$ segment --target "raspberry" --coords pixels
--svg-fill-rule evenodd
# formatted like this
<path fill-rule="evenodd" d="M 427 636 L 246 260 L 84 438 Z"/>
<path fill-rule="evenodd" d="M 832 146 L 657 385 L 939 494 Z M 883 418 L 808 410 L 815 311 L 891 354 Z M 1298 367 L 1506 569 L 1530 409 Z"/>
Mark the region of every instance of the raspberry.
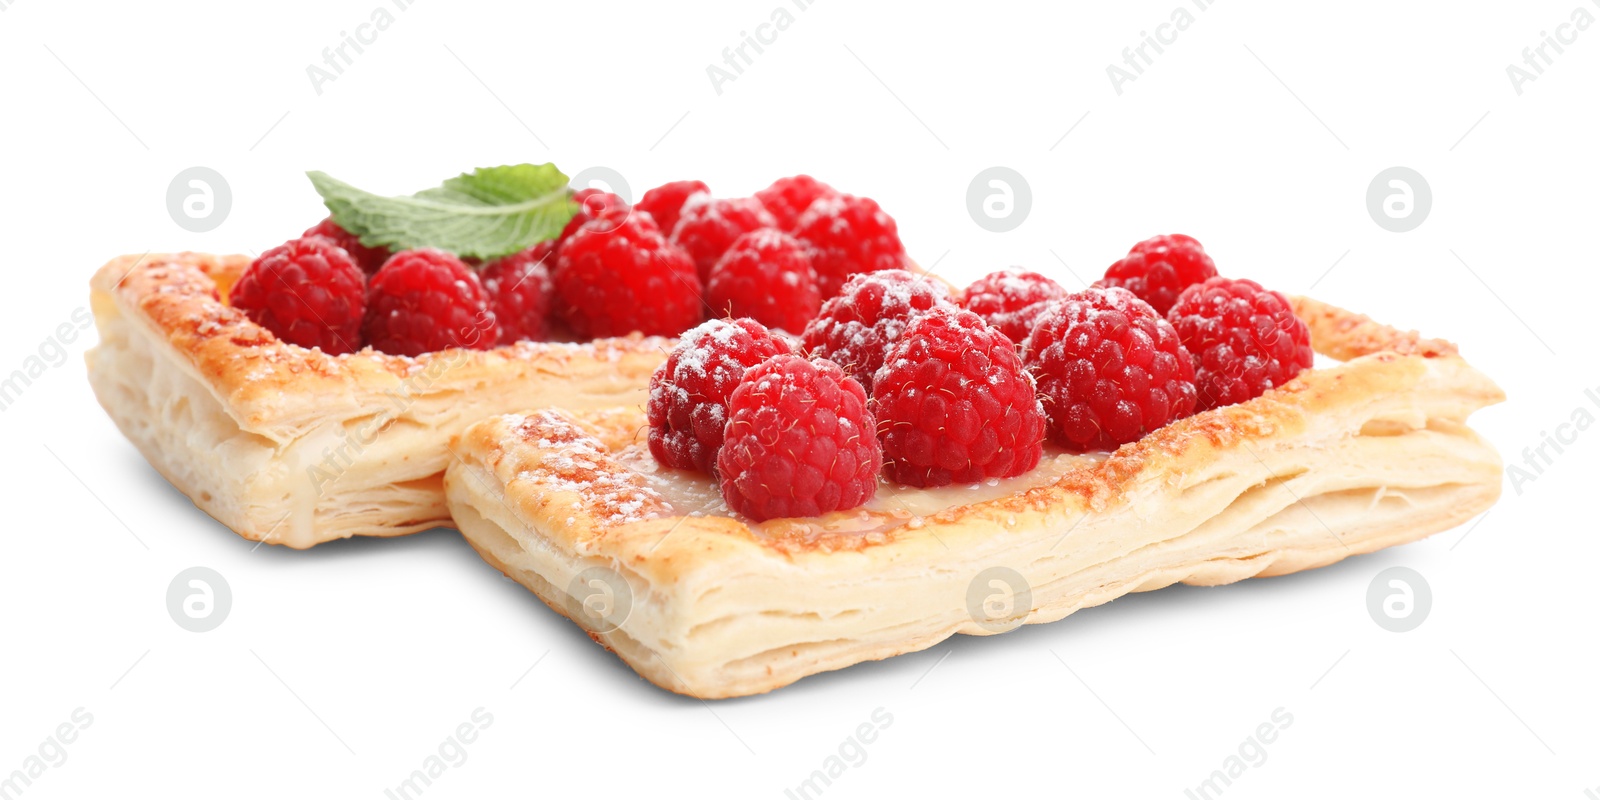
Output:
<path fill-rule="evenodd" d="M 899 341 L 889 349 L 884 366 L 875 374 L 872 405 L 889 478 L 905 485 L 930 487 L 1017 476 L 1035 467 L 1041 459 L 1046 420 L 1032 378 L 1023 366 L 1014 342 L 970 311 L 940 307 L 914 318 Z"/>
<path fill-rule="evenodd" d="M 1314 362 L 1308 326 L 1294 314 L 1286 297 L 1249 280 L 1214 277 L 1183 292 L 1167 316 L 1193 358 L 1201 410 L 1247 401 L 1289 381 Z"/>
<path fill-rule="evenodd" d="M 895 221 L 871 199 L 842 194 L 820 197 L 797 220 L 794 234 L 807 245 L 824 298 L 835 295 L 851 275 L 882 270 L 904 268 L 905 250 L 899 238 Z"/>
<path fill-rule="evenodd" d="M 977 280 L 963 292 L 960 306 L 979 315 L 1018 345 L 1026 338 L 1039 314 L 1046 308 L 1049 302 L 1066 297 L 1067 291 L 1055 281 L 1039 273 L 1012 268 L 991 273 Z"/>
<path fill-rule="evenodd" d="M 857 275 L 849 280 L 838 295 L 824 303 L 818 316 L 807 325 L 802 335 L 803 346 L 810 356 L 832 360 L 871 392 L 873 374 L 882 366 L 888 347 L 899 339 L 912 316 L 951 303 L 942 285 L 897 269 Z"/>
<path fill-rule="evenodd" d="M 695 194 L 690 196 L 683 206 L 678 220 L 671 234 L 672 242 L 685 249 L 692 257 L 701 280 L 707 280 L 713 265 L 738 237 L 752 230 L 776 227 L 776 221 L 755 198 L 714 198 L 707 194 Z"/>
<path fill-rule="evenodd" d="M 553 248 L 557 253 L 567 239 L 581 227 L 594 220 L 603 218 L 620 220 L 627 215 L 618 213 L 631 211 L 631 207 L 620 196 L 594 188 L 587 188 L 575 192 L 572 197 L 577 209 L 556 240 Z"/>
<path fill-rule="evenodd" d="M 365 274 L 370 275 L 376 272 L 391 256 L 391 252 L 385 247 L 369 247 L 362 244 L 358 237 L 342 228 L 329 217 L 304 232 L 303 236 L 323 236 L 333 240 L 335 244 L 345 249 L 350 257 Z"/>
<path fill-rule="evenodd" d="M 1127 290 L 1092 288 L 1069 295 L 1043 312 L 1023 346 L 1023 361 L 1036 376 L 1054 441 L 1075 452 L 1113 449 L 1194 412 L 1196 399 L 1193 364 L 1171 324 Z"/>
<path fill-rule="evenodd" d="M 755 193 L 755 196 L 774 217 L 777 221 L 777 227 L 786 232 L 794 232 L 799 218 L 816 199 L 825 196 L 836 196 L 838 191 L 806 174 L 777 179 L 768 187 Z"/>
<path fill-rule="evenodd" d="M 638 330 L 647 335 L 677 335 L 702 321 L 701 286 L 692 260 L 686 252 L 668 242 L 648 215 L 611 214 L 578 228 L 560 248 L 554 278 L 557 312 L 581 338 L 619 336 Z"/>
<path fill-rule="evenodd" d="M 479 278 L 456 256 L 436 249 L 424 248 L 396 253 L 370 281 L 363 329 L 368 343 L 378 351 L 398 355 L 413 356 L 454 347 L 484 350 L 494 346 L 498 338 L 498 326 Z"/>
<path fill-rule="evenodd" d="M 667 183 L 647 191 L 635 206 L 637 210 L 651 214 L 659 229 L 664 232 L 669 233 L 673 230 L 680 216 L 681 209 L 690 196 L 697 193 L 709 193 L 709 187 L 703 182 L 696 180 L 682 180 Z"/>
<path fill-rule="evenodd" d="M 809 361 L 796 355 L 776 355 L 749 369 L 730 397 L 726 438 L 717 460 L 722 492 L 730 508 L 756 521 L 782 517 L 807 517 L 860 506 L 875 496 L 881 456 L 864 389 L 828 360 Z"/>
<path fill-rule="evenodd" d="M 335 355 L 353 352 L 361 347 L 361 322 L 365 307 L 364 275 L 346 251 L 329 238 L 308 235 L 268 250 L 252 262 L 231 289 L 229 303 L 283 341 L 306 348 L 320 347 L 324 353 Z"/>
<path fill-rule="evenodd" d="M 695 469 L 711 475 L 724 439 L 728 398 L 749 368 L 772 356 L 793 353 L 790 344 L 754 320 L 710 320 L 685 333 L 664 364 L 652 376 L 646 410 L 650 428 L 648 444 L 658 463 L 678 469 Z"/>
<path fill-rule="evenodd" d="M 803 246 L 790 236 L 774 229 L 760 229 L 741 235 L 713 266 L 706 288 L 706 298 L 714 313 L 737 317 L 751 317 L 768 326 L 798 334 L 819 311 L 821 299 L 810 262 Z"/>
<path fill-rule="evenodd" d="M 1126 256 L 1109 267 L 1103 279 L 1094 284 L 1097 288 L 1123 287 L 1148 303 L 1160 314 L 1165 315 L 1185 288 L 1218 275 L 1214 263 L 1197 240 L 1181 233 L 1154 237 L 1134 245 Z"/>
<path fill-rule="evenodd" d="M 553 264 L 554 240 L 546 240 L 520 252 L 492 261 L 480 271 L 480 278 L 500 329 L 499 344 L 510 344 L 523 340 L 540 341 L 548 338 L 553 290 L 549 269 Z"/>

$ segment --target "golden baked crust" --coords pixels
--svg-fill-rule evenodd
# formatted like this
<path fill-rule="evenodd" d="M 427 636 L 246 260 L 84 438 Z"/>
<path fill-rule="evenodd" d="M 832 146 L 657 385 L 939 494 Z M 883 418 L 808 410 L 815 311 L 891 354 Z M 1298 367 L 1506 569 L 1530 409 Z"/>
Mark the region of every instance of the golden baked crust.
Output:
<path fill-rule="evenodd" d="M 1052 621 L 1124 594 L 1182 582 L 1209 585 L 1312 568 L 1444 530 L 1488 508 L 1501 491 L 1497 451 L 1463 424 L 1470 413 L 1504 398 L 1498 387 L 1456 355 L 1453 344 L 1405 333 L 1303 297 L 1295 306 L 1311 325 L 1315 349 L 1346 362 L 1311 371 L 1255 400 L 1181 420 L 1102 458 L 1056 455 L 1029 476 L 970 488 L 889 491 L 865 508 L 819 518 L 748 523 L 719 506 L 708 480 L 657 468 L 642 446 L 643 418 L 636 410 L 574 412 L 551 409 L 497 416 L 472 426 L 455 440 L 445 489 L 457 526 L 484 558 L 582 626 L 646 678 L 672 691 L 708 698 L 758 694 L 815 673 L 925 648 L 957 633 L 985 635 L 1019 624 Z M 990 614 L 995 580 L 1011 584 L 1012 611 Z"/>
<path fill-rule="evenodd" d="M 121 257 L 103 266 L 92 279 L 91 302 L 102 341 L 87 354 L 91 384 L 108 413 L 155 467 L 206 512 L 245 537 L 299 548 L 352 535 L 397 535 L 450 523 L 440 484 L 450 437 L 486 415 L 539 405 L 585 408 L 641 404 L 649 377 L 672 343 L 667 338 L 634 336 L 583 343 L 525 343 L 483 351 L 451 349 L 412 358 L 367 351 L 337 356 L 286 344 L 220 300 L 249 263 L 248 257 L 184 253 Z"/>

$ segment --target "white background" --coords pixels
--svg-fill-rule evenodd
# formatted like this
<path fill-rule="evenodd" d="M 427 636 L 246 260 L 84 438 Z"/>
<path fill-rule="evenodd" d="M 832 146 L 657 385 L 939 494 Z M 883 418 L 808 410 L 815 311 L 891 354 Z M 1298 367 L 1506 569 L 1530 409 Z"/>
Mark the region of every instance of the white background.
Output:
<path fill-rule="evenodd" d="M 407 193 L 474 166 L 552 160 L 569 172 L 599 164 L 627 175 L 635 195 L 664 180 L 696 177 L 733 196 L 801 170 L 878 201 L 898 219 L 911 255 L 959 283 L 1010 263 L 1040 269 L 1076 288 L 1144 236 L 1179 230 L 1202 239 L 1223 270 L 1455 340 L 1512 398 L 1473 420 L 1512 463 L 1581 407 L 1600 382 L 1595 346 L 1598 26 L 1583 32 L 1518 96 L 1505 68 L 1589 1 L 1290 4 L 1221 0 L 1118 95 L 1105 72 L 1180 0 L 1065 7 L 1063 3 L 930 5 L 818 2 L 718 95 L 704 70 L 770 15 L 778 0 L 684 4 L 416 3 L 318 96 L 305 69 L 371 13 L 379 0 L 262 3 L 0 1 L 0 220 L 5 256 L 0 374 L 16 369 L 86 300 L 89 274 L 111 256 L 155 250 L 262 251 L 323 216 L 303 171 L 317 168 L 378 192 Z M 1581 797 L 1600 792 L 1593 503 L 1600 432 L 1590 430 L 1474 526 L 1314 572 L 1214 589 L 1170 588 L 994 638 L 959 637 L 924 652 L 808 679 L 768 696 L 707 704 L 657 690 L 475 555 L 454 532 L 329 544 L 308 552 L 250 545 L 204 515 L 152 471 L 95 404 L 81 365 L 92 331 L 0 415 L 8 526 L 0 542 L 0 773 L 18 768 L 80 706 L 94 719 L 25 797 L 384 797 L 481 706 L 494 720 L 426 798 L 547 795 L 784 797 L 880 707 L 894 720 L 823 796 L 845 798 L 911 794 L 1184 797 L 1281 706 L 1294 720 L 1226 797 L 1445 796 Z M 217 569 L 233 587 L 232 616 L 210 634 L 180 630 L 164 607 L 168 581 L 195 564 Z M 1375 173 L 1396 164 L 1419 170 L 1434 192 L 1430 217 L 1411 233 L 1387 233 L 1369 217 L 1364 194 Z M 233 190 L 231 214 L 214 232 L 193 234 L 172 222 L 164 195 L 174 174 L 198 164 L 220 171 Z M 1433 588 L 1432 616 L 1410 634 L 1381 630 L 1365 609 L 1367 584 L 1391 565 L 1415 568 Z M 1017 169 L 1033 188 L 1030 216 L 1009 234 L 983 231 L 964 209 L 968 181 L 994 164 Z"/>

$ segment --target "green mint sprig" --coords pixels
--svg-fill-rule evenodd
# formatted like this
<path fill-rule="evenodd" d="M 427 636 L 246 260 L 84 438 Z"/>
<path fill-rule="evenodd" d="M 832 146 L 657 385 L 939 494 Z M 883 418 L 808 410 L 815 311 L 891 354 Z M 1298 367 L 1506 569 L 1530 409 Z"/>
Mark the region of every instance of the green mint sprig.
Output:
<path fill-rule="evenodd" d="M 568 190 L 568 178 L 551 163 L 485 167 L 447 180 L 442 185 L 409 196 L 387 197 L 371 194 L 316 170 L 307 174 L 336 222 L 368 246 L 384 246 L 396 251 L 424 247 L 438 248 L 463 257 L 490 259 L 514 253 L 558 235 L 577 210 Z"/>

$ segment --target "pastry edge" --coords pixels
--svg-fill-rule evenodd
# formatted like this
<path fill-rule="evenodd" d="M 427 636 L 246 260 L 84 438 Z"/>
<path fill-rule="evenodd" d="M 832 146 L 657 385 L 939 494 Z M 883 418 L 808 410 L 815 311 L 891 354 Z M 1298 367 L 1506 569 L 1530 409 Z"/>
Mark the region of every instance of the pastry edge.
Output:
<path fill-rule="evenodd" d="M 841 609 L 813 606 L 832 577 L 876 578 L 895 568 L 959 570 L 956 588 L 984 566 L 1004 566 L 985 543 L 1061 535 L 1082 539 L 1141 505 L 1127 497 L 1133 488 L 1175 479 L 1181 485 L 1206 465 L 1228 464 L 1236 479 L 1209 483 L 1227 502 L 1212 501 L 1209 513 L 1145 544 L 1159 551 L 1224 515 L 1232 501 L 1292 473 L 1282 504 L 1235 530 L 1210 530 L 1211 549 L 1184 550 L 1184 562 L 1155 562 L 1120 578 L 1098 577 L 1074 591 L 1048 587 L 1062 575 L 1045 575 L 1025 622 L 1049 622 L 1129 592 L 1150 590 L 1178 582 L 1213 585 L 1313 568 L 1443 531 L 1487 509 L 1499 497 L 1501 468 L 1497 451 L 1462 424 L 1471 412 L 1504 398 L 1498 387 L 1456 355 L 1453 345 L 1387 328 L 1357 315 L 1301 298 L 1296 307 L 1322 319 L 1312 326 L 1319 351 L 1341 353 L 1355 361 L 1309 373 L 1262 398 L 1181 421 L 1121 450 L 1089 480 L 1069 478 L 1025 495 L 951 510 L 888 542 L 842 551 L 772 542 L 732 518 L 658 519 L 608 526 L 572 492 L 552 491 L 527 475 L 539 462 L 537 446 L 511 433 L 518 417 L 497 417 L 472 427 L 452 445 L 459 457 L 446 473 L 446 494 L 459 529 L 486 560 L 582 626 L 642 675 L 665 689 L 706 699 L 762 693 L 815 673 L 930 647 L 956 633 L 989 634 L 945 595 L 932 614 L 944 616 L 912 633 L 880 632 L 855 643 L 829 645 L 850 627 L 829 622 Z M 1365 438 L 1383 441 L 1372 457 L 1398 463 L 1415 456 L 1436 476 L 1410 488 L 1374 464 L 1364 489 L 1359 471 L 1345 478 L 1358 485 L 1329 491 L 1373 493 L 1368 523 L 1349 522 L 1351 541 L 1326 536 L 1327 523 L 1302 519 L 1299 535 L 1278 535 L 1278 544 L 1238 542 L 1282 512 L 1307 511 L 1323 492 L 1306 489 L 1317 467 L 1296 474 L 1296 460 L 1334 443 Z M 788 648 L 779 646 L 748 652 L 751 627 L 738 628 L 740 613 L 760 615 L 775 609 L 747 602 L 747 610 L 706 602 L 715 587 L 730 580 L 779 588 L 796 576 L 812 581 L 786 600 L 817 618 Z M 637 601 L 617 630 L 595 630 L 568 606 L 574 596 L 560 585 L 586 567 L 602 565 L 624 577 Z M 1382 505 L 1389 488 L 1425 498 L 1422 507 Z M 713 642 L 703 639 L 708 625 L 738 629 Z M 1123 555 L 1107 561 L 1101 572 L 1134 564 Z M 1238 478 L 1254 465 L 1265 471 L 1262 482 Z M 899 617 L 894 626 L 918 628 L 914 613 Z M 1149 527 L 1148 515 L 1135 514 L 1133 525 Z M 1351 496 L 1329 495 L 1348 510 Z"/>
<path fill-rule="evenodd" d="M 367 351 L 335 357 L 284 343 L 218 299 L 249 263 L 248 257 L 181 253 L 120 257 L 104 265 L 91 280 L 91 305 L 101 340 L 85 355 L 92 388 L 111 418 L 158 472 L 208 514 L 247 539 L 302 548 L 349 536 L 394 536 L 451 524 L 441 489 L 449 438 L 482 417 L 540 403 L 587 409 L 642 402 L 649 377 L 665 356 L 672 340 L 637 335 L 582 344 L 525 343 L 484 351 L 450 350 L 409 358 Z"/>

